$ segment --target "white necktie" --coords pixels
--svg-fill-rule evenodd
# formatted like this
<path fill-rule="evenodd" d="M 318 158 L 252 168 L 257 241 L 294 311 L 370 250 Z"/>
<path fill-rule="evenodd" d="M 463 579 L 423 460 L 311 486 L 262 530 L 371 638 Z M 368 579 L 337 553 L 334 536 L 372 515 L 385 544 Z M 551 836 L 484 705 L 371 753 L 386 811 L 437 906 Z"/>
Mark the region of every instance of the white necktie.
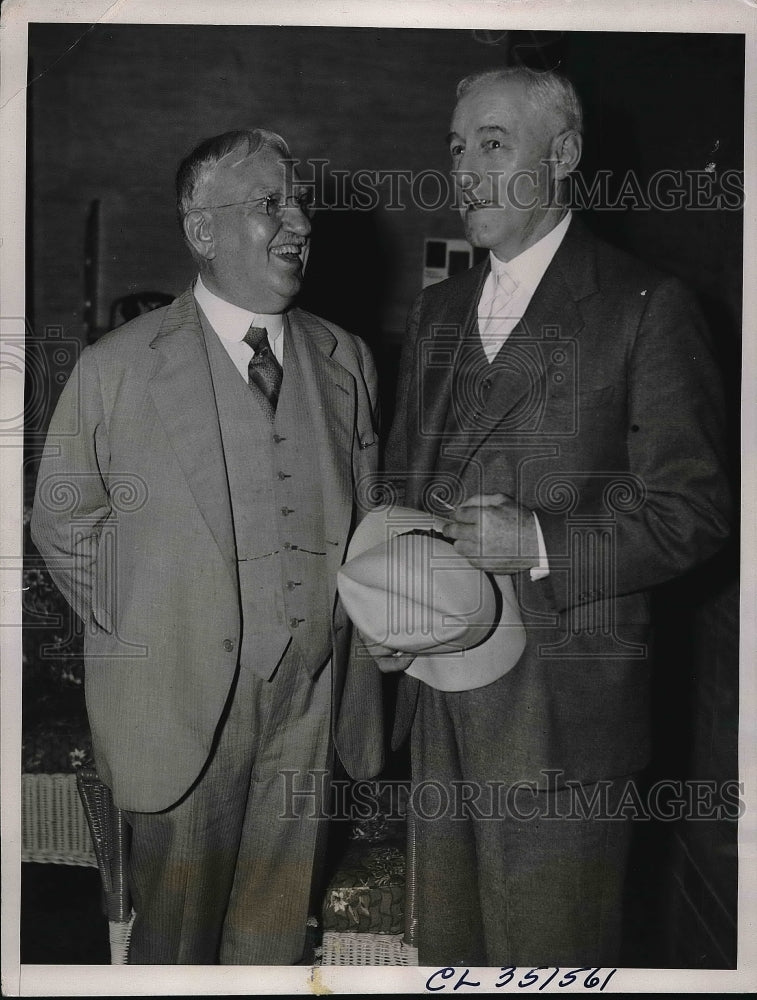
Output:
<path fill-rule="evenodd" d="M 485 288 L 478 308 L 479 330 L 483 348 L 491 362 L 516 325 L 518 317 L 513 315 L 509 307 L 518 285 L 503 268 L 498 274 L 492 271 L 487 282 L 489 289 Z"/>

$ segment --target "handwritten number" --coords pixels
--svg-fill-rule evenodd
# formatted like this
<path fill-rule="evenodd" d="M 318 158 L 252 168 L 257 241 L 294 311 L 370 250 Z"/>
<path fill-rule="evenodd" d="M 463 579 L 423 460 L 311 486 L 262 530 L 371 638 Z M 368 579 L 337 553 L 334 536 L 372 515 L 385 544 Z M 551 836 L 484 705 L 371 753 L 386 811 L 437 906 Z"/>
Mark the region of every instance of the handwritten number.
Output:
<path fill-rule="evenodd" d="M 592 974 L 584 980 L 584 987 L 588 989 L 592 989 L 598 985 L 600 981 L 598 976 L 595 974 L 599 972 L 599 968 L 592 969 Z"/>
<path fill-rule="evenodd" d="M 542 984 L 538 988 L 539 991 L 543 990 L 559 973 L 560 971 L 559 967 L 555 967 L 553 972 L 551 976 Z"/>
<path fill-rule="evenodd" d="M 444 991 L 447 987 L 447 982 L 459 975 L 452 988 L 454 992 L 465 986 L 474 989 L 481 986 L 480 982 L 467 978 L 472 970 L 465 968 L 460 975 L 459 970 L 453 967 L 447 967 L 434 971 L 426 982 L 426 990 L 432 992 Z M 604 990 L 617 969 L 609 969 L 603 981 L 598 973 L 605 971 L 600 968 L 581 967 L 565 971 L 564 977 L 558 981 L 558 988 L 573 987 L 582 973 L 588 973 L 581 985 L 588 991 L 599 986 L 599 993 Z M 517 983 L 518 988 L 525 989 L 532 987 L 539 981 L 539 972 L 552 970 L 550 975 L 537 987 L 538 991 L 544 990 L 563 970 L 559 967 L 545 966 L 531 968 Z M 494 987 L 499 989 L 508 986 L 514 979 L 518 967 L 502 967 Z"/>
<path fill-rule="evenodd" d="M 511 982 L 514 976 L 517 967 L 501 967 L 500 972 L 500 976 L 495 984 L 495 988 L 501 988 Z"/>
<path fill-rule="evenodd" d="M 613 968 L 605 979 L 601 987 L 600 988 L 600 992 L 603 991 L 610 979 L 615 973 L 618 969 Z"/>
<path fill-rule="evenodd" d="M 548 967 L 539 967 L 537 968 L 532 968 L 518 983 L 518 988 L 526 988 L 532 985 L 538 980 L 538 975 L 537 973 L 540 969 Z"/>
<path fill-rule="evenodd" d="M 566 973 L 565 977 L 558 983 L 558 987 L 561 988 L 572 985 L 575 981 L 578 975 L 583 972 L 588 972 L 592 971 L 591 967 L 583 967 L 581 968 L 575 969 L 570 972 Z"/>

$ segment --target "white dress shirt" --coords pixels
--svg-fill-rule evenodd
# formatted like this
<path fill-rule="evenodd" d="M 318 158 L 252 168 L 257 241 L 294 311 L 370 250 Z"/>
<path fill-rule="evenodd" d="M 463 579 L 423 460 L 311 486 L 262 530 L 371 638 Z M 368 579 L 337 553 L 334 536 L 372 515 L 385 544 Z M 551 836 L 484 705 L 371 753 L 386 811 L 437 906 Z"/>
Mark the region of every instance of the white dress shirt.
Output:
<path fill-rule="evenodd" d="M 536 289 L 567 232 L 571 219 L 569 211 L 563 220 L 539 241 L 506 263 L 502 262 L 490 251 L 491 270 L 484 284 L 478 306 L 479 328 L 484 350 L 491 364 L 514 328 L 524 315 Z M 534 514 L 539 552 L 539 563 L 529 571 L 534 582 L 549 575 L 549 566 L 545 543 L 538 516 Z M 504 271 L 503 284 L 511 293 L 504 311 L 495 323 L 491 322 L 493 302 L 497 293 L 497 283 Z"/>
<path fill-rule="evenodd" d="M 478 306 L 479 328 L 482 339 L 482 345 L 490 363 L 492 362 L 514 328 L 524 315 L 535 291 L 561 243 L 570 224 L 571 214 L 567 213 L 564 219 L 539 241 L 508 262 L 502 262 L 490 251 L 491 270 L 484 284 Z M 492 307 L 500 278 L 510 288 L 514 285 L 514 289 L 497 323 L 493 325 L 489 321 L 493 311 Z"/>
<path fill-rule="evenodd" d="M 266 328 L 271 348 L 279 363 L 283 365 L 284 340 L 284 323 L 283 314 L 264 314 L 250 312 L 223 299 L 206 288 L 198 274 L 194 288 L 195 298 L 237 369 L 247 383 L 249 361 L 254 355 L 254 351 L 243 339 L 251 325 Z"/>

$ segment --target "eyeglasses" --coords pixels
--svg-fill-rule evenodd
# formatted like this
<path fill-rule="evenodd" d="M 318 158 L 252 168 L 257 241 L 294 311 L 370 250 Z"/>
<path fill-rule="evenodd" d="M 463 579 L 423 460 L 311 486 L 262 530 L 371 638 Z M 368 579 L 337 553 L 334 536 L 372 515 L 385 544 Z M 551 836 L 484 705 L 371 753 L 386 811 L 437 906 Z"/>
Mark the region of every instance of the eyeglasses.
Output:
<path fill-rule="evenodd" d="M 315 206 L 312 194 L 308 190 L 298 194 L 286 196 L 271 194 L 253 200 L 207 206 L 194 206 L 185 215 L 192 211 L 201 210 L 215 210 L 230 207 L 247 206 L 257 206 L 269 217 L 281 218 L 287 206 L 296 207 L 307 217 L 311 218 L 315 210 Z"/>

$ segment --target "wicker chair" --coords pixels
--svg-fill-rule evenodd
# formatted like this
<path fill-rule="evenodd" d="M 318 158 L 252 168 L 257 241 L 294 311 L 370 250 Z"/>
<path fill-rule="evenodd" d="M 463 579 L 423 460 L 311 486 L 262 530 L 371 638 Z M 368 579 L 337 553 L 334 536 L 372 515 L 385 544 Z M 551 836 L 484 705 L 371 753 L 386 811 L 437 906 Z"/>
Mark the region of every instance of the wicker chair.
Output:
<path fill-rule="evenodd" d="M 349 845 L 339 861 L 326 889 L 321 916 L 324 930 L 322 944 L 322 966 L 414 966 L 418 964 L 416 925 L 415 827 L 412 811 L 407 809 L 402 822 L 389 806 L 390 799 L 383 801 L 381 810 L 371 818 L 354 822 Z"/>
<path fill-rule="evenodd" d="M 127 868 L 129 829 L 121 809 L 115 807 L 110 790 L 100 779 L 93 765 L 89 763 L 77 769 L 76 775 L 77 786 L 91 835 L 102 884 L 103 898 L 103 908 L 108 918 L 111 956 L 111 964 L 127 964 L 129 942 L 134 916 L 131 905 L 128 883 Z"/>

